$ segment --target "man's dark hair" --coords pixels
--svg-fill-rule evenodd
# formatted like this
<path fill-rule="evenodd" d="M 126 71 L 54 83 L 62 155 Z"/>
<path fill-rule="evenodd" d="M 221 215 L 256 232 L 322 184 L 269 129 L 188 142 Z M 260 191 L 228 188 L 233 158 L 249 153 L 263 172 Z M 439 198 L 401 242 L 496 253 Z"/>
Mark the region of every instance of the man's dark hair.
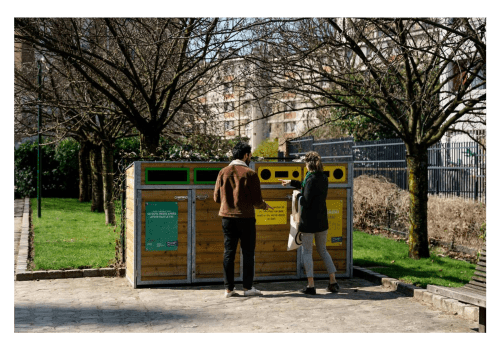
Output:
<path fill-rule="evenodd" d="M 244 155 L 250 153 L 251 153 L 251 147 L 249 144 L 239 141 L 232 150 L 232 154 L 234 159 L 239 159 L 239 160 L 243 159 Z"/>

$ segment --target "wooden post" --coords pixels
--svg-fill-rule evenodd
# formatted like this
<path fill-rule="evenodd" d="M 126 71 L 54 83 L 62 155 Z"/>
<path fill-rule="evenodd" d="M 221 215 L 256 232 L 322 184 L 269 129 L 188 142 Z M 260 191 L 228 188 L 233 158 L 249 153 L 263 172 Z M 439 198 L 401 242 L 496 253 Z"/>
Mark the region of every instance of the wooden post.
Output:
<path fill-rule="evenodd" d="M 484 307 L 479 307 L 479 332 L 482 333 L 486 333 L 486 308 Z"/>

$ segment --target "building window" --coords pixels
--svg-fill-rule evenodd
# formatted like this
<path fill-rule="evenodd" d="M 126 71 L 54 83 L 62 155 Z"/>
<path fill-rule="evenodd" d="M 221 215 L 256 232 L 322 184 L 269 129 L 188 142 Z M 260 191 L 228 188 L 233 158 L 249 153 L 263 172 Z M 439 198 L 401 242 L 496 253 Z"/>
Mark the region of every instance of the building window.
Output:
<path fill-rule="evenodd" d="M 246 116 L 251 116 L 251 105 L 249 103 L 245 103 L 243 109 L 245 117 Z"/>
<path fill-rule="evenodd" d="M 474 79 L 471 84 L 471 87 L 474 88 L 477 86 L 479 86 L 478 88 L 479 90 L 486 89 L 486 84 L 484 83 L 486 80 L 486 73 L 484 67 L 478 72 L 478 74 Z M 480 86 L 479 87 L 480 84 L 484 84 Z"/>
<path fill-rule="evenodd" d="M 224 94 L 232 94 L 234 92 L 234 88 L 233 84 L 229 83 L 225 83 L 223 87 L 224 87 Z"/>
<path fill-rule="evenodd" d="M 353 51 L 349 49 L 346 52 L 346 57 L 345 55 L 347 63 L 349 63 L 352 57 L 353 53 Z"/>
<path fill-rule="evenodd" d="M 224 124 L 224 130 L 227 131 L 232 130 L 234 127 L 234 121 L 225 121 Z"/>
<path fill-rule="evenodd" d="M 296 106 L 295 103 L 296 102 L 287 102 L 289 103 L 285 103 L 285 107 L 284 108 L 285 112 L 288 112 L 294 110 Z"/>
<path fill-rule="evenodd" d="M 296 132 L 296 122 L 285 122 L 285 133 L 292 133 Z"/>
<path fill-rule="evenodd" d="M 234 102 L 225 102 L 224 105 L 224 112 L 226 112 L 226 113 L 234 110 Z"/>
<path fill-rule="evenodd" d="M 234 72 L 234 66 L 232 65 L 228 65 L 224 67 L 224 71 L 225 75 L 232 75 Z"/>
<path fill-rule="evenodd" d="M 370 58 L 372 56 L 372 52 L 370 48 L 368 47 L 366 47 L 363 51 L 365 52 L 365 56 L 368 58 Z"/>
<path fill-rule="evenodd" d="M 453 67 L 453 76 L 454 74 L 453 83 L 453 91 L 458 91 L 461 85 L 463 85 L 470 75 L 472 71 L 473 71 L 477 68 L 471 66 L 467 72 L 467 66 L 465 62 L 461 62 L 459 63 L 455 63 Z M 470 88 L 474 88 L 479 85 L 478 90 L 486 89 L 486 84 L 483 84 L 486 79 L 486 73 L 484 67 L 478 72 L 478 74 L 471 83 Z M 484 85 L 479 86 L 480 84 Z"/>

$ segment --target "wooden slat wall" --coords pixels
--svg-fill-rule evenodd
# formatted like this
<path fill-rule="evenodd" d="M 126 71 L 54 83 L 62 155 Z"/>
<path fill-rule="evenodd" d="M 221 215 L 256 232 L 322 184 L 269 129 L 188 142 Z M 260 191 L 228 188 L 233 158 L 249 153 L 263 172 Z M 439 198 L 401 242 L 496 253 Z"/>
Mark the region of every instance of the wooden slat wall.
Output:
<path fill-rule="evenodd" d="M 188 190 L 142 190 L 141 231 L 141 281 L 170 280 L 187 279 L 188 236 L 187 238 L 188 226 L 187 227 L 188 218 L 188 201 L 178 201 L 178 249 L 174 251 L 146 251 L 145 246 L 145 236 L 146 232 L 145 227 L 146 220 L 145 213 L 145 202 L 160 202 L 177 201 L 173 196 L 188 196 Z"/>
<path fill-rule="evenodd" d="M 292 200 L 285 197 L 292 194 L 294 189 L 289 187 L 281 189 L 267 189 L 262 187 L 262 195 L 265 201 L 287 201 L 287 223 L 280 225 L 257 225 L 257 236 L 255 254 L 255 277 L 268 276 L 297 276 L 297 250 L 287 251 L 288 238 L 290 227 L 290 216 L 292 208 Z"/>
<path fill-rule="evenodd" d="M 134 274 L 135 270 L 134 261 L 134 217 L 135 198 L 134 187 L 134 165 L 132 165 L 126 172 L 126 228 L 125 232 L 126 236 L 126 276 L 132 281 L 134 281 Z"/>
<path fill-rule="evenodd" d="M 143 281 L 168 280 L 178 280 L 187 279 L 187 218 L 187 201 L 179 201 L 179 245 L 177 251 L 154 252 L 145 252 L 145 202 L 156 201 L 176 201 L 173 196 L 187 196 L 188 190 L 142 190 L 141 245 L 141 275 Z M 255 276 L 293 276 L 297 274 L 296 268 L 297 250 L 287 252 L 287 247 L 292 200 L 285 197 L 292 194 L 293 189 L 289 187 L 281 189 L 269 189 L 264 185 L 262 190 L 265 201 L 287 201 L 287 224 L 280 225 L 257 226 L 257 238 L 255 256 Z M 218 215 L 219 205 L 213 201 L 213 190 L 196 189 L 196 196 L 207 195 L 206 200 L 196 199 L 196 242 L 193 248 L 195 253 L 195 278 L 222 278 L 223 238 L 221 219 Z M 133 281 L 134 271 L 134 220 L 135 200 L 134 185 L 134 165 L 127 170 L 126 255 L 127 276 Z M 341 247 L 327 247 L 339 274 L 346 272 L 347 246 L 347 190 L 329 188 L 327 200 L 343 200 L 343 241 Z M 187 167 L 191 169 L 198 167 L 224 167 L 229 163 L 141 163 L 141 184 L 144 184 L 145 167 Z M 327 273 L 325 267 L 318 253 L 313 250 L 314 270 L 315 275 Z M 240 254 L 236 254 L 235 265 L 235 277 L 239 277 L 240 265 Z M 325 163 L 325 165 L 345 165 L 347 170 L 347 163 Z M 194 171 L 190 170 L 190 179 L 193 184 Z M 281 166 L 278 162 L 272 166 Z M 291 165 L 284 162 L 283 166 Z"/>
<path fill-rule="evenodd" d="M 207 196 L 205 200 L 197 198 L 196 203 L 196 222 L 195 267 L 195 278 L 223 278 L 224 235 L 222 230 L 221 219 L 218 215 L 220 204 L 214 202 L 213 197 L 214 191 L 209 189 L 206 190 L 196 189 L 196 196 Z M 235 259 L 235 277 L 240 277 L 240 254 L 237 253 Z M 239 245 L 237 250 L 239 253 Z"/>
<path fill-rule="evenodd" d="M 269 276 L 292 275 L 296 275 L 296 250 L 288 252 L 287 249 L 288 236 L 290 227 L 289 216 L 291 213 L 291 200 L 286 199 L 287 194 L 292 194 L 293 189 L 267 189 L 263 188 L 262 192 L 265 201 L 278 200 L 287 200 L 287 225 L 279 225 L 257 226 L 256 261 L 256 265 L 255 272 L 256 276 Z M 327 200 L 343 200 L 342 234 L 343 240 L 341 246 L 337 246 L 327 247 L 337 270 L 337 274 L 346 273 L 347 257 L 347 190 L 329 188 Z M 321 258 L 317 252 L 313 249 L 314 274 L 327 274 L 326 268 Z"/>
<path fill-rule="evenodd" d="M 171 162 L 173 163 L 167 162 L 163 163 L 159 162 L 152 163 L 141 163 L 141 185 L 145 185 L 145 169 L 154 167 L 165 168 L 190 168 L 190 184 L 194 184 L 194 168 L 222 168 L 228 165 L 230 163 L 209 163 L 211 162 L 203 163 L 199 163 L 181 162 L 177 163 Z"/>
<path fill-rule="evenodd" d="M 486 293 L 486 245 L 484 244 L 480 253 L 480 256 L 476 266 L 476 268 L 473 276 L 469 283 L 463 287 L 482 293 Z"/>
<path fill-rule="evenodd" d="M 346 273 L 347 243 L 347 189 L 339 189 L 329 188 L 328 191 L 327 200 L 343 200 L 342 231 L 342 246 L 327 246 L 327 249 L 331 256 L 334 264 L 337 270 L 336 274 Z M 327 274 L 326 268 L 320 256 L 316 251 L 316 247 L 313 245 L 313 256 L 314 274 Z"/>

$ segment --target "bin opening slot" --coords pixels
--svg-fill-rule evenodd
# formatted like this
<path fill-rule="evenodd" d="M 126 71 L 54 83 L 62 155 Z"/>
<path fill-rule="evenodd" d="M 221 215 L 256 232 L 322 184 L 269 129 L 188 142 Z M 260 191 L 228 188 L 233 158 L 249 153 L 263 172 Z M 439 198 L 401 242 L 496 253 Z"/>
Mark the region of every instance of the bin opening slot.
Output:
<path fill-rule="evenodd" d="M 333 175 L 335 179 L 339 180 L 343 178 L 344 174 L 343 170 L 341 169 L 335 169 Z"/>
<path fill-rule="evenodd" d="M 150 168 L 146 170 L 146 184 L 158 184 L 189 183 L 189 169 L 185 169 L 179 168 L 176 169 L 172 168 Z"/>
<path fill-rule="evenodd" d="M 289 172 L 287 171 L 275 171 L 275 177 L 278 178 L 285 177 L 283 178 L 288 178 L 289 176 Z"/>
<path fill-rule="evenodd" d="M 213 168 L 211 169 L 196 169 L 194 170 L 195 174 L 195 183 L 204 183 L 215 184 L 216 181 L 219 173 L 220 172 L 220 168 Z"/>

